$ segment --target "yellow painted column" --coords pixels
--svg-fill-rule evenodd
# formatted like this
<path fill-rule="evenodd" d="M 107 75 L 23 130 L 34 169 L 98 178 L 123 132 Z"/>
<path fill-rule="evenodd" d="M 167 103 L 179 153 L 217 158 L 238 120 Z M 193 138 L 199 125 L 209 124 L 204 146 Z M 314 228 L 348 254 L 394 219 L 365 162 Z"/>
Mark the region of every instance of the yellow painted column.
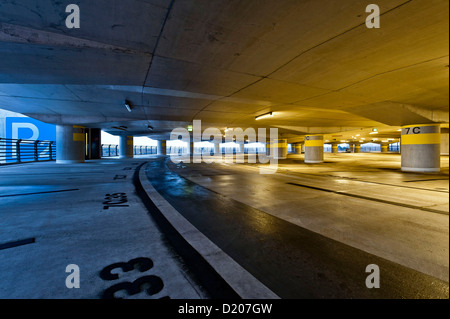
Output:
<path fill-rule="evenodd" d="M 319 163 L 323 163 L 324 157 L 324 141 L 323 136 L 313 135 L 308 135 L 306 136 L 305 137 L 305 163 L 311 163 L 309 164 Z"/>
<path fill-rule="evenodd" d="M 85 162 L 86 146 L 86 138 L 85 129 L 83 126 L 73 125 L 56 125 L 56 162 L 62 164 L 81 163 Z"/>
<path fill-rule="evenodd" d="M 134 150 L 133 152 L 134 145 L 133 136 L 128 136 L 122 135 L 120 136 L 119 145 L 119 158 L 133 158 L 134 156 Z"/>
<path fill-rule="evenodd" d="M 271 154 L 273 158 L 280 159 L 285 159 L 287 158 L 288 150 L 288 146 L 287 139 L 277 139 L 272 141 L 270 146 L 271 148 Z"/>
<path fill-rule="evenodd" d="M 439 124 L 420 124 L 418 125 L 410 125 L 402 127 L 401 146 L 401 153 L 402 171 L 409 172 L 422 172 L 426 173 L 433 172 L 440 172 L 440 158 L 441 136 L 441 129 Z"/>
<path fill-rule="evenodd" d="M 164 140 L 158 140 L 157 143 L 157 155 L 167 155 L 167 142 Z"/>
<path fill-rule="evenodd" d="M 337 154 L 338 152 L 338 144 L 334 143 L 333 145 L 332 143 L 332 152 L 333 154 Z"/>
<path fill-rule="evenodd" d="M 298 155 L 302 153 L 302 147 L 301 143 L 294 143 L 296 144 L 292 144 L 293 152 L 293 153 Z"/>

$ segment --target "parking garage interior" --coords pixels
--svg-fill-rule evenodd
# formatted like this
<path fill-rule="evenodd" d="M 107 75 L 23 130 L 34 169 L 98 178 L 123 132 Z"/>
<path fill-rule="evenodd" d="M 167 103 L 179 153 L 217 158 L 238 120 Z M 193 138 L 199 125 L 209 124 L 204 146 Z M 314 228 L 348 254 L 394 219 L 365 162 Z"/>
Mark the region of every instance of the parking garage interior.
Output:
<path fill-rule="evenodd" d="M 0 5 L 0 299 L 249 299 L 449 299 L 449 2 L 445 0 L 280 0 L 274 1 L 174 0 L 19 1 L 3 0 Z"/>

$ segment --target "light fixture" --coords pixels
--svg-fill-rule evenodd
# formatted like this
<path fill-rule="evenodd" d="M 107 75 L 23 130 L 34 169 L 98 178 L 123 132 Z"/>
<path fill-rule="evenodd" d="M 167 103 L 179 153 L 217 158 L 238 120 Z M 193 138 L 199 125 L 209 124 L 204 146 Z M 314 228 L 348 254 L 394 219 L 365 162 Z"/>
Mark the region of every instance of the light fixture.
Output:
<path fill-rule="evenodd" d="M 192 132 L 193 130 L 193 126 L 192 125 L 188 125 L 187 129 L 189 131 L 187 132 Z"/>
<path fill-rule="evenodd" d="M 125 106 L 129 113 L 130 112 L 131 112 L 133 108 L 131 104 L 128 100 L 125 100 Z"/>
<path fill-rule="evenodd" d="M 264 118 L 273 117 L 273 112 L 268 112 L 270 113 L 263 114 L 255 117 L 255 120 L 260 120 Z"/>
<path fill-rule="evenodd" d="M 155 129 L 151 126 L 149 125 L 147 126 L 149 130 L 153 131 Z"/>
<path fill-rule="evenodd" d="M 379 132 L 375 131 L 368 134 L 371 134 L 369 135 L 379 134 Z"/>

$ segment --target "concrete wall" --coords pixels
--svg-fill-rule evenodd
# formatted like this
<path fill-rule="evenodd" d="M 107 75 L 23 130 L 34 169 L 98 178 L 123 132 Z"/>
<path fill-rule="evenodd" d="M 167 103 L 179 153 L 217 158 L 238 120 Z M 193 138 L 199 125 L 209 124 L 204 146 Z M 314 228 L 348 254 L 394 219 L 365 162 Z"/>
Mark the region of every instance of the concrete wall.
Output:
<path fill-rule="evenodd" d="M 441 135 L 441 155 L 449 155 L 449 131 L 447 128 L 446 130 L 442 130 Z"/>

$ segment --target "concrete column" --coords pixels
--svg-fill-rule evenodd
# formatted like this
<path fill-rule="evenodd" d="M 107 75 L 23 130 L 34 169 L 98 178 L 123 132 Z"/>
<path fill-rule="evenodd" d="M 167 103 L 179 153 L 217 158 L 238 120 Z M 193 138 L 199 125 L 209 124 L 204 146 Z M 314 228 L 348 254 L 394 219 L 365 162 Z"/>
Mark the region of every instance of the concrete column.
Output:
<path fill-rule="evenodd" d="M 244 143 L 240 143 L 239 145 L 238 143 L 239 147 L 238 152 L 244 154 L 245 152 L 245 145 Z"/>
<path fill-rule="evenodd" d="M 409 172 L 422 172 L 426 173 L 433 172 L 440 172 L 440 157 L 441 137 L 440 124 L 424 124 L 422 125 L 410 125 L 402 127 L 402 136 L 401 140 L 402 146 L 401 161 L 402 171 Z"/>
<path fill-rule="evenodd" d="M 163 156 L 167 155 L 167 142 L 162 140 L 157 140 L 157 155 L 159 155 Z"/>
<path fill-rule="evenodd" d="M 119 158 L 123 159 L 124 158 L 132 158 L 134 157 L 134 153 L 133 146 L 134 148 L 133 140 L 133 136 L 128 136 L 122 135 L 120 136 L 119 145 Z"/>
<path fill-rule="evenodd" d="M 214 143 L 214 155 L 218 157 L 222 156 L 220 147 L 220 143 Z"/>
<path fill-rule="evenodd" d="M 271 154 L 273 158 L 280 159 L 285 159 L 287 158 L 288 150 L 288 146 L 287 139 L 277 139 L 272 141 L 270 146 L 271 148 Z"/>
<path fill-rule="evenodd" d="M 389 144 L 387 143 L 382 143 L 381 146 L 381 153 L 388 153 L 389 151 Z"/>
<path fill-rule="evenodd" d="M 195 152 L 195 144 L 194 142 L 190 142 L 190 155 L 193 156 Z"/>
<path fill-rule="evenodd" d="M 85 155 L 86 151 L 85 147 L 86 143 L 85 129 L 81 126 L 71 125 L 56 125 L 56 162 L 62 164 L 81 163 L 85 163 Z"/>
<path fill-rule="evenodd" d="M 302 154 L 303 144 L 304 143 L 297 143 L 293 145 L 294 153 L 299 155 Z"/>
<path fill-rule="evenodd" d="M 93 128 L 91 128 L 86 131 L 88 137 L 87 140 L 88 145 L 87 146 L 87 158 L 90 159 L 100 159 L 102 154 L 101 145 L 101 129 Z"/>
<path fill-rule="evenodd" d="M 355 144 L 354 147 L 354 153 L 361 153 L 361 144 Z"/>
<path fill-rule="evenodd" d="M 449 155 L 449 129 L 447 128 L 443 128 L 445 129 L 441 129 L 441 155 Z"/>
<path fill-rule="evenodd" d="M 292 146 L 292 153 L 295 154 L 299 154 L 298 151 L 297 143 L 293 143 Z"/>
<path fill-rule="evenodd" d="M 323 136 L 308 135 L 306 136 L 305 137 L 305 163 L 323 163 L 324 159 L 324 143 Z"/>
<path fill-rule="evenodd" d="M 333 145 L 332 143 L 332 152 L 333 154 L 337 154 L 338 152 L 338 144 L 334 143 Z"/>

